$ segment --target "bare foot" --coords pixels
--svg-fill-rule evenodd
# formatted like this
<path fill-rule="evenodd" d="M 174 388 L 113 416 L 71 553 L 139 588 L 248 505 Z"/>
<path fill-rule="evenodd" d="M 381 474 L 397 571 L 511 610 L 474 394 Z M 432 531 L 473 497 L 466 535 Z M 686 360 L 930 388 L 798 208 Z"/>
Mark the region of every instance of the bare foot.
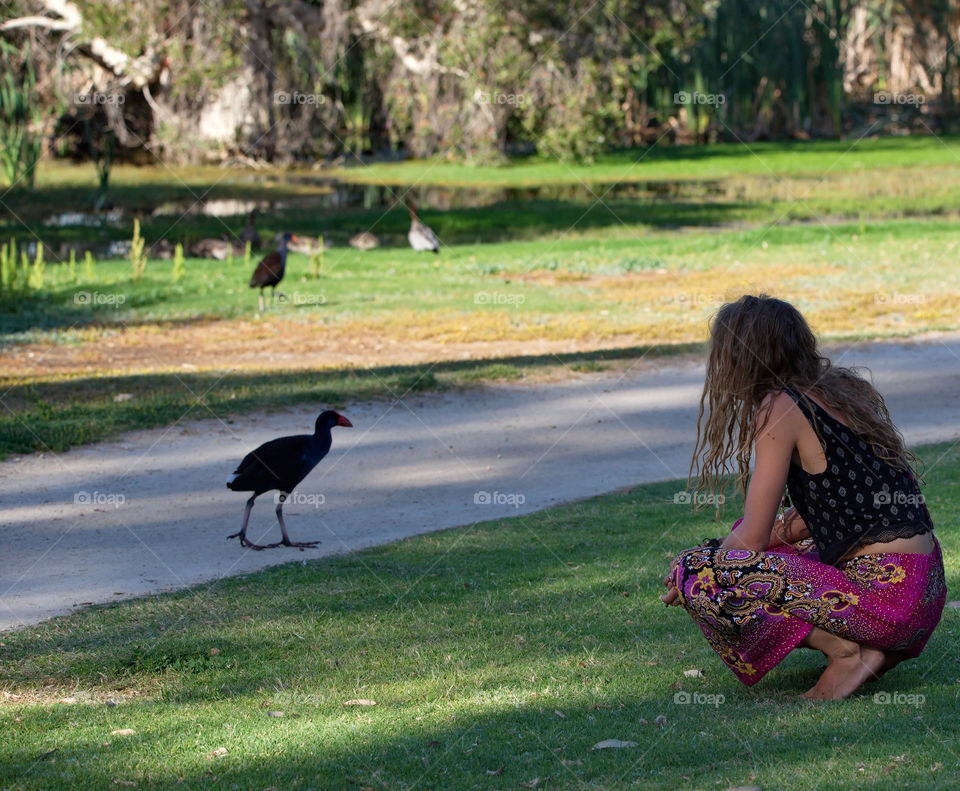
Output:
<path fill-rule="evenodd" d="M 865 681 L 874 676 L 880 671 L 886 657 L 885 651 L 860 645 L 837 637 L 838 643 L 828 655 L 828 665 L 816 685 L 801 696 L 805 698 L 819 700 L 839 700 L 847 697 L 857 690 Z"/>

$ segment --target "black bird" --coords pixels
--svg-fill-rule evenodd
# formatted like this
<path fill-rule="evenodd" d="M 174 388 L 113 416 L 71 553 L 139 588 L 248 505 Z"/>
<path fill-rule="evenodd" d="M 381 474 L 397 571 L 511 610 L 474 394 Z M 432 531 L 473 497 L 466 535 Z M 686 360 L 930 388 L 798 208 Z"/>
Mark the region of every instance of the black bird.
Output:
<path fill-rule="evenodd" d="M 259 301 L 259 311 L 264 311 L 263 289 L 269 285 L 272 289 L 272 302 L 275 295 L 275 289 L 284 277 L 287 254 L 287 245 L 291 240 L 296 241 L 297 237 L 289 232 L 278 236 L 279 242 L 278 248 L 264 257 L 258 264 L 252 276 L 249 284 L 251 288 L 260 288 Z"/>
<path fill-rule="evenodd" d="M 352 423 L 344 416 L 333 410 L 326 410 L 316 419 L 314 435 L 297 435 L 278 438 L 263 444 L 245 456 L 237 468 L 227 481 L 227 487 L 232 490 L 254 492 L 246 504 L 241 530 L 227 538 L 239 538 L 242 546 L 257 550 L 283 545 L 303 548 L 316 546 L 320 541 L 304 542 L 293 542 L 289 539 L 282 514 L 282 506 L 289 495 L 329 451 L 332 442 L 331 431 L 334 426 L 352 427 Z M 276 513 L 283 539 L 273 544 L 258 545 L 245 538 L 251 511 L 255 500 L 259 495 L 272 490 L 278 490 Z"/>

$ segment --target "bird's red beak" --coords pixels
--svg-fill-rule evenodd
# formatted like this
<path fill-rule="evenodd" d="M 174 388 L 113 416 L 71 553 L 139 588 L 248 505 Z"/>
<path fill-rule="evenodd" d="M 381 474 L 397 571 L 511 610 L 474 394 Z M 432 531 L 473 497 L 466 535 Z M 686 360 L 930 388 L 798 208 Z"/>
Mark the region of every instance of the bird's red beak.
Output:
<path fill-rule="evenodd" d="M 346 417 L 342 415 L 338 415 L 337 425 L 343 427 L 353 427 L 353 425 Z"/>
<path fill-rule="evenodd" d="M 297 235 L 293 234 L 291 234 L 291 241 L 298 242 L 300 241 L 299 237 Z"/>

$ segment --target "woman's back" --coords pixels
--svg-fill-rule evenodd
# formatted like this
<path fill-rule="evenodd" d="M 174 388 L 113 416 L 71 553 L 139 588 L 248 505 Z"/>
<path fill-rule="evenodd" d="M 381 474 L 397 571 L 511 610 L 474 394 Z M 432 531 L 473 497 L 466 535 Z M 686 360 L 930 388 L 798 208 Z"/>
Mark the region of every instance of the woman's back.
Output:
<path fill-rule="evenodd" d="M 841 559 L 879 551 L 928 552 L 932 549 L 932 524 L 915 479 L 909 470 L 896 467 L 876 453 L 867 441 L 851 428 L 837 411 L 829 409 L 815 396 L 788 387 L 787 392 L 808 420 L 797 439 L 795 457 L 790 467 L 787 484 L 791 499 L 814 538 L 824 562 L 835 563 Z"/>

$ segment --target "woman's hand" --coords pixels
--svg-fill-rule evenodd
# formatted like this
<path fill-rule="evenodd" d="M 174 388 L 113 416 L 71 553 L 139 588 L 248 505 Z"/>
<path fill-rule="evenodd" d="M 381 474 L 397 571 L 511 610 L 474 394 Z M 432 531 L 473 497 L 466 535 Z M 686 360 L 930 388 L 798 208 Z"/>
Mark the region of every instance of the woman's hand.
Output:
<path fill-rule="evenodd" d="M 665 606 L 679 606 L 679 594 L 677 588 L 672 586 L 667 593 L 660 596 L 660 600 L 664 603 Z"/>
<path fill-rule="evenodd" d="M 675 606 L 679 605 L 679 593 L 674 583 L 672 574 L 668 574 L 663 580 L 663 584 L 668 589 L 667 593 L 660 596 L 660 600 L 667 606 Z"/>
<path fill-rule="evenodd" d="M 798 542 L 810 536 L 810 531 L 795 508 L 791 506 L 782 513 L 775 521 L 771 535 L 769 549 Z"/>

